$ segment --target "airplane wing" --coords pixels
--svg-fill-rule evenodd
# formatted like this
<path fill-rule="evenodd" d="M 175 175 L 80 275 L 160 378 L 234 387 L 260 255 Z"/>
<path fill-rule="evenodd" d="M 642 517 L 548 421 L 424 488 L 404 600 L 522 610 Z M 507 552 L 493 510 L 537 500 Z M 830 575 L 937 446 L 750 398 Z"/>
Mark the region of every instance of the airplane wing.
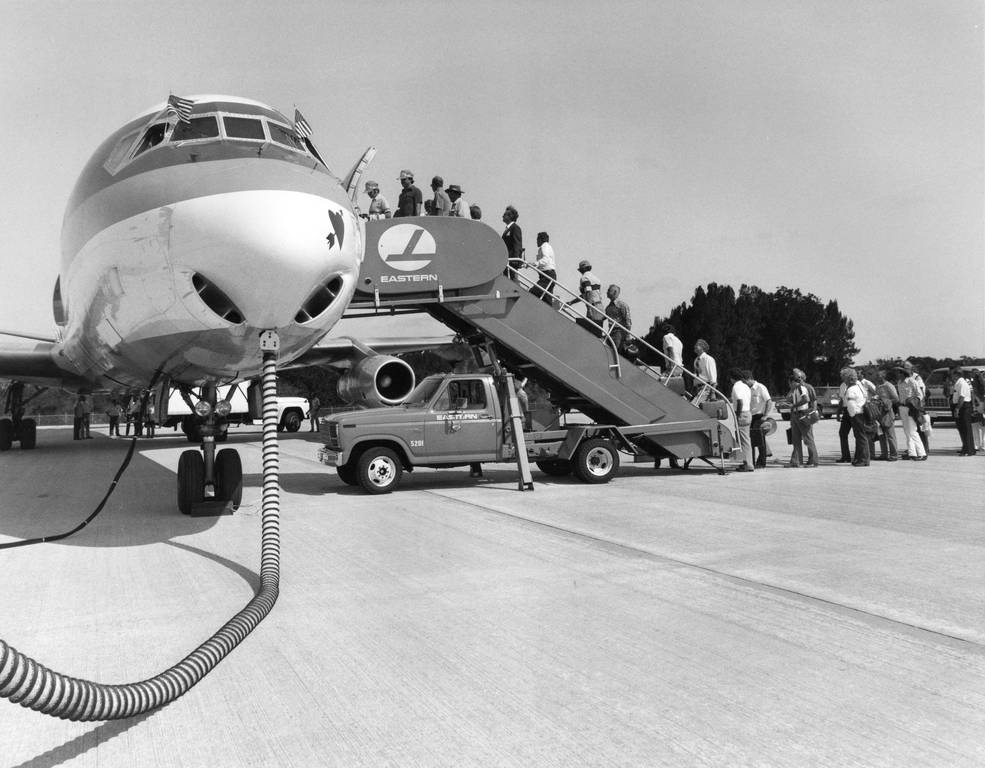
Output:
<path fill-rule="evenodd" d="M 68 389 L 90 386 L 89 382 L 58 365 L 57 360 L 60 344 L 56 342 L 45 340 L 32 345 L 16 346 L 0 346 L 0 378 L 16 380 L 31 384 L 63 387 Z M 22 334 L 11 334 L 27 338 L 38 338 Z"/>
<path fill-rule="evenodd" d="M 282 368 L 286 370 L 314 366 L 327 366 L 339 368 L 347 368 L 362 359 L 376 355 L 397 355 L 414 351 L 431 351 L 451 361 L 462 359 L 468 353 L 468 346 L 450 335 L 434 337 L 358 339 L 351 337 L 337 337 L 323 340 L 291 363 Z"/>

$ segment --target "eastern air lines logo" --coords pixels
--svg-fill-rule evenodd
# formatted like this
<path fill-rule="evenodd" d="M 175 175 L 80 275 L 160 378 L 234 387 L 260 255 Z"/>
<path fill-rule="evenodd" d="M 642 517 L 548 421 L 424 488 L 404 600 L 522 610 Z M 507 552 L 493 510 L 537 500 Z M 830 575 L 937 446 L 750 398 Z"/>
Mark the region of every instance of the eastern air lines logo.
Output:
<path fill-rule="evenodd" d="M 387 229 L 378 241 L 378 250 L 380 257 L 387 266 L 401 272 L 416 272 L 428 266 L 436 256 L 436 243 L 431 233 L 421 227 L 410 224 L 400 224 Z M 381 282 L 409 282 L 438 281 L 437 274 L 428 273 L 411 275 L 381 275 Z"/>

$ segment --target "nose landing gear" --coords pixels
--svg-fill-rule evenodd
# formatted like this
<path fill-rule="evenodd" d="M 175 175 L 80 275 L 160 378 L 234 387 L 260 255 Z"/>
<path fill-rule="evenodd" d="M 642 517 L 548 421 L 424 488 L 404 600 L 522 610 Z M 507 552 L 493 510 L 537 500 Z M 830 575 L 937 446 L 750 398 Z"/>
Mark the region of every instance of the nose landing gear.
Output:
<path fill-rule="evenodd" d="M 217 397 L 215 384 L 203 387 L 202 400 L 196 408 L 198 422 L 195 431 L 202 440 L 200 451 L 190 449 L 183 452 L 179 459 L 177 477 L 177 498 L 179 510 L 184 514 L 195 516 L 213 516 L 231 514 L 239 507 L 242 499 L 242 462 L 237 450 L 229 448 L 216 452 L 216 440 L 225 438 L 227 426 L 223 418 L 216 413 Z M 203 404 L 208 404 L 207 414 L 201 415 L 206 409 Z"/>

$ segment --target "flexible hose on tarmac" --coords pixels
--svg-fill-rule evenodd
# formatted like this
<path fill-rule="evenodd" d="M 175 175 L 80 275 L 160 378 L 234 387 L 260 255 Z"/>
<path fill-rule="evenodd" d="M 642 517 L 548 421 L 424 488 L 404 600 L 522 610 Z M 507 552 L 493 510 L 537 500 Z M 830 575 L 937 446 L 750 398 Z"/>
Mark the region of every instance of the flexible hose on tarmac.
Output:
<path fill-rule="evenodd" d="M 132 717 L 169 704 L 192 688 L 250 633 L 271 610 L 279 595 L 280 553 L 279 508 L 279 450 L 277 440 L 276 351 L 264 351 L 262 381 L 263 403 L 263 472 L 260 588 L 250 602 L 211 637 L 174 666 L 152 678 L 136 683 L 109 685 L 74 678 L 53 671 L 21 653 L 0 639 L 0 696 L 20 705 L 46 714 L 74 721 L 100 721 Z"/>

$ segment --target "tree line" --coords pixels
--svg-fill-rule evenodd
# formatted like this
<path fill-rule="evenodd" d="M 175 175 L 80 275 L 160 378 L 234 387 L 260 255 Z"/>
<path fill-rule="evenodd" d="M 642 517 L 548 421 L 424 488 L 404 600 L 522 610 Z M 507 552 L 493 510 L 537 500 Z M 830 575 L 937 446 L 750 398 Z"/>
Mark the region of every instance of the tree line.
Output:
<path fill-rule="evenodd" d="M 756 379 L 767 385 L 771 392 L 780 393 L 787 391 L 790 371 L 795 367 L 802 369 L 810 382 L 819 385 L 839 383 L 839 370 L 851 363 L 859 350 L 854 343 L 855 334 L 852 320 L 842 314 L 836 301 L 823 302 L 815 295 L 784 287 L 768 292 L 757 287 L 743 284 L 737 294 L 731 286 L 712 283 L 696 289 L 690 303 L 681 303 L 665 317 L 657 316 L 644 341 L 658 349 L 662 349 L 663 323 L 671 324 L 684 344 L 684 361 L 687 366 L 694 358 L 693 345 L 700 338 L 706 340 L 717 363 L 720 385 L 724 385 L 729 368 L 751 369 Z"/>

